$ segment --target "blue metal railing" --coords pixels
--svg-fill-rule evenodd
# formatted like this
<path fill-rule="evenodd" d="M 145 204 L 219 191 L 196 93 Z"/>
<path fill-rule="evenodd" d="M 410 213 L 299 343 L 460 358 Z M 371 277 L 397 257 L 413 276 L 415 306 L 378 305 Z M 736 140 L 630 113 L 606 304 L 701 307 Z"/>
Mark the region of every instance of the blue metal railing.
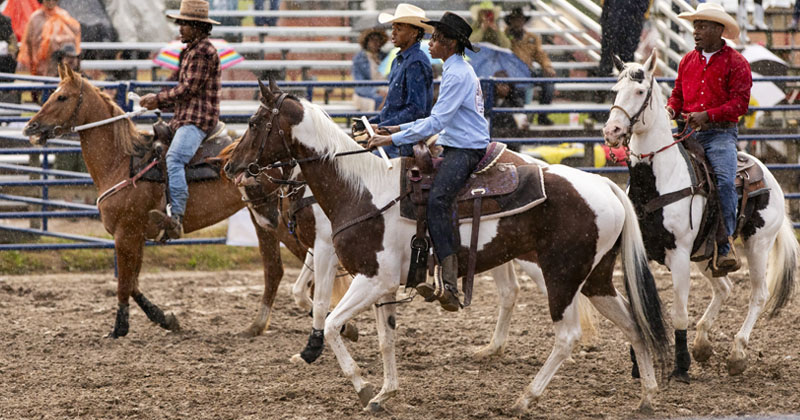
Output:
<path fill-rule="evenodd" d="M 0 199 L 41 206 L 41 211 L 6 212 L 0 214 L 0 218 L 15 219 L 42 219 L 42 229 L 14 228 L 0 225 L 2 229 L 80 241 L 84 243 L 58 244 L 0 244 L 0 250 L 103 248 L 113 248 L 113 241 L 47 231 L 47 218 L 78 217 L 99 217 L 96 206 L 83 204 L 65 203 L 49 200 L 49 187 L 68 185 L 93 185 L 89 174 L 49 169 L 49 155 L 81 152 L 79 142 L 62 139 L 51 139 L 44 148 L 28 147 L 8 148 L 0 150 L 0 154 L 13 155 L 25 155 L 38 154 L 42 156 L 42 168 L 10 164 L 0 164 L 0 170 L 41 176 L 41 179 L 0 181 L 0 187 L 41 187 L 41 199 L 0 193 Z M 579 84 L 616 83 L 616 78 L 490 78 L 482 80 L 487 103 L 486 113 L 490 120 L 493 115 L 505 113 L 584 113 L 607 112 L 611 105 L 604 105 L 576 108 L 567 104 L 535 109 L 492 107 L 494 83 L 507 83 L 537 85 L 542 83 Z M 314 100 L 314 89 L 349 88 L 360 86 L 386 86 L 386 81 L 300 81 L 278 83 L 281 88 L 303 90 L 308 100 Z M 127 111 L 132 110 L 132 103 L 126 100 L 127 92 L 141 90 L 153 90 L 175 85 L 175 82 L 153 82 L 124 81 L 120 82 L 91 82 L 96 86 L 116 90 L 115 99 L 120 106 Z M 0 84 L 0 91 L 40 91 L 44 97 L 57 87 L 58 79 L 43 77 L 0 73 L 0 79 L 10 79 L 32 83 Z M 546 137 L 496 139 L 512 144 L 556 144 L 569 143 L 602 144 L 602 137 L 582 137 L 574 138 Z M 752 134 L 739 136 L 739 140 L 748 141 L 780 140 L 785 141 L 795 141 L 800 139 L 800 134 L 787 134 L 773 135 Z M 225 242 L 225 238 L 205 238 L 170 241 L 169 245 L 186 244 L 221 244 Z M 256 81 L 223 81 L 221 87 L 236 89 L 259 89 Z M 800 105 L 780 105 L 771 107 L 750 107 L 750 111 L 800 111 Z M 3 104 L 0 109 L 24 113 L 39 110 L 35 105 Z M 790 76 L 768 76 L 754 79 L 754 81 L 787 82 L 800 82 L 800 77 Z M 227 122 L 245 122 L 252 114 L 241 113 L 222 114 L 220 118 Z M 622 173 L 627 171 L 626 167 L 584 168 L 579 169 L 596 173 Z M 774 164 L 766 166 L 772 171 L 800 170 L 800 164 Z M 348 112 L 330 112 L 332 118 L 351 117 L 365 115 L 371 116 L 378 113 Z M 25 122 L 30 117 L 21 115 L 17 116 L 0 116 L 0 123 Z M 0 139 L 27 145 L 28 139 L 22 136 L 4 134 Z M 155 116 L 148 115 L 135 118 L 139 122 L 153 120 Z M 786 198 L 792 200 L 800 199 L 800 193 L 787 193 Z M 659 78 L 659 82 L 672 83 L 675 79 Z M 66 210 L 54 211 L 50 208 L 61 208 Z M 163 114 L 166 119 L 172 114 Z M 158 245 L 149 241 L 147 245 Z"/>

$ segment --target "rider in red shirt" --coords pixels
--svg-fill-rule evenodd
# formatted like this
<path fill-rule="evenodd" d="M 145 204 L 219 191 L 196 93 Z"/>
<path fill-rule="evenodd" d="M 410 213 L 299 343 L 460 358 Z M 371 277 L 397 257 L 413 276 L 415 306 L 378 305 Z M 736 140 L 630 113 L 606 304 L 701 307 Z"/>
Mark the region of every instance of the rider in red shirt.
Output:
<path fill-rule="evenodd" d="M 737 124 L 739 117 L 747 113 L 752 83 L 752 77 L 749 64 L 743 56 L 727 45 L 723 38 L 736 39 L 739 29 L 736 22 L 720 5 L 713 3 L 701 3 L 695 12 L 683 12 L 679 17 L 693 22 L 696 48 L 684 56 L 680 63 L 674 89 L 666 107 L 671 119 L 684 114 L 687 123 L 696 130 L 695 137 L 703 147 L 714 172 L 724 221 L 729 239 L 733 233 L 736 225 L 737 197 L 734 185 L 737 163 L 736 143 L 738 134 Z M 729 255 L 731 240 L 718 248 L 717 272 L 728 272 L 736 270 L 741 266 L 735 255 Z"/>

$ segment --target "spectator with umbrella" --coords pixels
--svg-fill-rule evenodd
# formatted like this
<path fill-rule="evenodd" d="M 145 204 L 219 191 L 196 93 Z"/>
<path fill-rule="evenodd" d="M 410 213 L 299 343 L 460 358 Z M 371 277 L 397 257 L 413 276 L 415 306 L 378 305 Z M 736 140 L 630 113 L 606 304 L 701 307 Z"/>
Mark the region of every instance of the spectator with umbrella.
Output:
<path fill-rule="evenodd" d="M 555 77 L 556 73 L 548 56 L 542 47 L 542 42 L 539 36 L 525 30 L 524 26 L 530 20 L 530 16 L 524 14 L 522 8 L 518 7 L 503 18 L 508 25 L 505 33 L 511 41 L 511 50 L 518 57 L 530 68 L 532 77 Z M 540 83 L 541 89 L 540 104 L 544 105 L 552 103 L 555 89 L 552 82 Z M 552 125 L 553 123 L 546 114 L 542 113 L 537 116 L 538 125 Z M 535 69 L 533 65 L 534 60 L 540 65 L 542 69 Z"/>
<path fill-rule="evenodd" d="M 472 6 L 470 10 L 473 18 L 472 33 L 470 37 L 470 42 L 480 42 L 491 43 L 504 48 L 511 48 L 511 42 L 504 32 L 500 31 L 497 20 L 503 10 L 498 6 L 496 6 L 488 0 Z"/>

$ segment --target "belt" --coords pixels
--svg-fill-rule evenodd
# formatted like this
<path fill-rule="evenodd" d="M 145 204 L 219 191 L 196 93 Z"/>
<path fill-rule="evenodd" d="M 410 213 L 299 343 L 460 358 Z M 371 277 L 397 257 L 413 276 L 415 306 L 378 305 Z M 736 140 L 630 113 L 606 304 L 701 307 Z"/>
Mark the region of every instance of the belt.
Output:
<path fill-rule="evenodd" d="M 706 125 L 706 129 L 728 129 L 736 126 L 737 123 L 728 121 L 724 121 L 720 122 L 708 123 Z"/>

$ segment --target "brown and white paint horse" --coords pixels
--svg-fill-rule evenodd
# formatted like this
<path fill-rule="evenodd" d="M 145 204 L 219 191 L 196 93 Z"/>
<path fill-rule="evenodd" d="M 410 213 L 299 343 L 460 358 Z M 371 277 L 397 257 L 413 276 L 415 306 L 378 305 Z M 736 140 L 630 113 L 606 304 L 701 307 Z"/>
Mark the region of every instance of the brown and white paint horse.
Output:
<path fill-rule="evenodd" d="M 140 289 L 138 279 L 142 261 L 149 210 L 159 206 L 164 196 L 164 184 L 140 181 L 103 200 L 98 206 L 103 226 L 114 238 L 119 272 L 117 292 L 118 306 L 114 328 L 109 336 L 114 338 L 125 336 L 129 330 L 129 301 L 131 296 L 151 320 L 167 330 L 179 330 L 179 323 L 172 313 L 165 315 L 161 309 L 146 298 Z M 42 145 L 55 134 L 56 127 L 67 131 L 76 126 L 103 120 L 124 113 L 110 98 L 68 67 L 59 66 L 61 79 L 58 88 L 25 127 L 24 132 L 34 145 Z M 123 119 L 116 122 L 80 131 L 82 155 L 99 194 L 130 178 L 129 167 L 134 147 L 143 141 L 130 120 Z M 194 231 L 225 219 L 244 206 L 237 186 L 225 179 L 190 184 L 190 193 L 184 225 L 186 232 Z M 265 287 L 258 317 L 242 334 L 251 336 L 260 334 L 266 329 L 283 271 L 277 234 L 257 226 L 257 234 L 264 270 Z M 293 248 L 287 240 L 287 245 L 302 257 L 306 251 Z"/>
<path fill-rule="evenodd" d="M 658 386 L 652 360 L 666 360 L 669 356 L 669 343 L 653 278 L 647 266 L 646 257 L 634 210 L 624 191 L 606 179 L 561 166 L 553 166 L 544 171 L 544 182 L 550 197 L 545 202 L 522 213 L 481 223 L 476 271 L 483 271 L 529 253 L 535 253 L 548 291 L 548 300 L 555 331 L 554 348 L 538 374 L 514 405 L 514 411 L 523 412 L 539 397 L 580 336 L 576 296 L 584 292 L 601 313 L 621 328 L 639 358 L 643 381 L 640 408 L 649 409 Z M 336 153 L 359 150 L 360 146 L 340 130 L 319 106 L 285 95 L 271 79 L 269 88 L 261 85 L 262 105 L 250 121 L 249 127 L 225 168 L 230 178 L 235 178 L 253 165 L 263 167 L 274 161 L 297 159 L 308 184 L 321 208 L 335 227 L 383 207 L 400 195 L 399 168 L 387 170 L 380 158 L 369 153 L 336 158 Z M 378 409 L 399 390 L 394 343 L 395 314 L 394 305 L 376 307 L 378 337 L 383 358 L 384 382 L 377 396 L 343 343 L 339 330 L 352 317 L 376 304 L 393 300 L 410 259 L 409 241 L 415 230 L 414 223 L 400 219 L 399 206 L 391 206 L 386 211 L 343 230 L 332 239 L 340 263 L 355 277 L 345 296 L 326 320 L 324 334 L 346 376 L 350 379 L 363 404 L 373 411 Z M 612 283 L 613 267 L 618 253 L 622 254 L 626 285 L 630 293 L 630 304 L 617 292 Z M 467 249 L 462 243 L 459 260 L 465 262 Z M 469 238 L 468 225 L 461 225 L 462 238 Z M 463 275 L 467 266 L 463 262 L 458 269 Z"/>
<path fill-rule="evenodd" d="M 638 208 L 657 196 L 681 190 L 692 185 L 689 167 L 678 146 L 674 145 L 669 118 L 664 108 L 666 102 L 654 77 L 658 50 L 654 51 L 644 64 L 633 63 L 623 64 L 618 58 L 619 80 L 615 87 L 616 98 L 604 130 L 605 142 L 613 148 L 626 142 L 630 150 L 631 195 Z M 763 163 L 748 155 L 761 167 L 769 193 L 752 199 L 755 208 L 753 216 L 742 228 L 742 239 L 749 266 L 751 290 L 748 313 L 732 344 L 728 361 L 728 369 L 731 376 L 743 372 L 747 365 L 746 348 L 753 328 L 763 309 L 772 306 L 772 316 L 788 303 L 795 287 L 798 246 L 791 223 L 786 213 L 782 188 Z M 686 332 L 689 324 L 688 303 L 692 246 L 699 229 L 706 198 L 702 194 L 686 197 L 653 212 L 640 215 L 649 257 L 664 264 L 670 269 L 674 288 L 672 316 L 676 339 L 675 346 L 676 367 L 673 376 L 684 382 L 689 382 L 688 370 L 691 360 L 687 349 Z M 713 297 L 698 324 L 692 352 L 695 359 L 702 362 L 708 360 L 714 352 L 708 335 L 724 302 L 734 286 L 728 277 L 714 277 L 703 262 L 696 265 L 712 285 Z"/>
<path fill-rule="evenodd" d="M 286 230 L 286 225 L 292 223 L 296 241 L 309 248 L 305 263 L 293 287 L 292 293 L 298 306 L 313 313 L 312 331 L 307 344 L 302 352 L 293 356 L 292 360 L 313 363 L 324 350 L 322 333 L 329 308 L 335 307 L 350 285 L 350 276 L 336 268 L 340 266 L 334 251 L 330 221 L 316 202 L 310 189 L 305 186 L 299 167 L 287 169 L 288 178 L 281 169 L 271 169 L 254 176 L 244 173 L 239 176 L 237 183 L 249 208 L 259 224 L 267 228 L 276 229 L 273 215 L 277 207 L 280 214 L 279 229 Z M 502 355 L 507 341 L 511 318 L 520 288 L 512 262 L 490 269 L 490 274 L 496 283 L 499 299 L 499 312 L 496 326 L 489 344 L 475 352 L 474 356 L 479 359 Z M 595 312 L 585 295 L 579 295 L 579 314 L 582 332 L 581 340 L 583 344 L 591 343 L 596 335 Z M 540 268 L 530 261 L 535 260 L 535 255 L 530 255 L 517 260 L 522 269 L 530 276 L 540 290 L 546 295 L 547 291 Z M 534 164 L 547 167 L 546 162 L 505 150 L 516 157 L 511 160 L 519 164 Z M 222 161 L 226 163 L 238 142 L 232 144 L 220 154 Z M 356 339 L 354 326 L 349 324 L 344 328 L 351 333 L 347 338 Z M 285 198 L 280 201 L 267 199 L 279 195 Z"/>

